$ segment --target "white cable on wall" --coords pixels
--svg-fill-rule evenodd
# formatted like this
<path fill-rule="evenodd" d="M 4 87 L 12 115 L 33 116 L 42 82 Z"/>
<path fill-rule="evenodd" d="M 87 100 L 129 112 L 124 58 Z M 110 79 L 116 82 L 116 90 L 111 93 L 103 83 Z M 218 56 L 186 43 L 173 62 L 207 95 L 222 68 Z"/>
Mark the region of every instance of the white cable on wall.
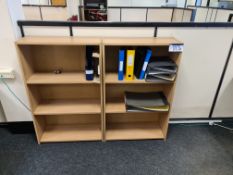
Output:
<path fill-rule="evenodd" d="M 17 100 L 19 102 L 29 111 L 31 112 L 30 108 L 15 94 L 13 90 L 11 90 L 11 89 L 8 85 L 4 80 L 4 79 L 0 77 L 0 80 L 5 86 L 9 91 Z"/>

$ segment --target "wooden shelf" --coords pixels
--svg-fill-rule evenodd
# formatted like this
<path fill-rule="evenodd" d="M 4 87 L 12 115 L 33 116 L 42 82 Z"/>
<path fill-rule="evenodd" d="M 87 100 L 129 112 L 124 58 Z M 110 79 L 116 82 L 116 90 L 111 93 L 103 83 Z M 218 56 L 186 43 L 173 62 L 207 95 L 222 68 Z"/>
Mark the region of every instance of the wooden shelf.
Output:
<path fill-rule="evenodd" d="M 106 111 L 104 112 L 109 113 L 125 113 L 127 112 L 125 106 L 124 100 L 119 98 L 114 98 L 112 99 L 110 100 L 112 101 L 107 101 L 106 104 Z"/>
<path fill-rule="evenodd" d="M 163 81 L 163 80 L 155 82 L 146 82 L 145 79 L 143 80 L 136 79 L 136 77 L 134 77 L 134 80 L 125 80 L 125 79 L 121 81 L 119 80 L 118 79 L 118 74 L 116 73 L 106 73 L 105 78 L 105 83 L 108 84 L 171 84 L 174 82 Z"/>
<path fill-rule="evenodd" d="M 81 100 L 48 100 L 44 101 L 38 105 L 33 113 L 35 114 L 33 115 L 53 115 L 72 114 L 96 114 L 101 113 L 101 109 L 100 100 L 96 99 L 85 99 Z"/>
<path fill-rule="evenodd" d="M 46 73 L 37 73 L 33 74 L 28 78 L 27 83 L 28 84 L 98 84 L 100 83 L 99 78 L 94 78 L 94 80 L 92 81 L 87 81 L 85 75 L 85 73 L 84 72 L 80 73 L 82 72 L 78 73 L 64 73 L 60 74 Z"/>
<path fill-rule="evenodd" d="M 150 139 L 164 139 L 164 136 L 162 130 L 157 122 L 137 122 L 133 123 L 127 122 L 129 123 L 108 123 L 107 125 L 106 136 L 106 140 L 131 140 Z"/>
<path fill-rule="evenodd" d="M 101 140 L 101 132 L 100 125 L 98 124 L 77 124 L 73 125 L 67 124 L 65 125 L 47 125 L 44 131 L 40 140 L 40 142 L 63 142 L 80 141 Z"/>
<path fill-rule="evenodd" d="M 182 44 L 182 42 L 172 37 L 155 38 L 149 37 L 142 37 L 140 38 L 106 38 L 103 40 L 103 44 L 105 45 L 112 46 L 131 46 L 165 46 L 169 46 L 171 44 Z"/>
<path fill-rule="evenodd" d="M 117 113 L 167 113 L 170 111 L 141 111 L 127 112 L 125 105 L 124 99 L 122 98 L 112 98 L 111 100 L 107 100 L 105 109 L 105 113 L 109 114 L 112 113 L 112 114 Z"/>

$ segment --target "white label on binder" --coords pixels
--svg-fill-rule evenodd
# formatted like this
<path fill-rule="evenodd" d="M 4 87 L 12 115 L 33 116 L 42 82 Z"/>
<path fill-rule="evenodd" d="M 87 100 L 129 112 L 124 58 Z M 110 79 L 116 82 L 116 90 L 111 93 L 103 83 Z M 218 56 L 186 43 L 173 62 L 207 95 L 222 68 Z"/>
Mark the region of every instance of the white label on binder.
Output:
<path fill-rule="evenodd" d="M 184 45 L 180 44 L 172 44 L 170 45 L 169 46 L 169 52 L 183 52 L 183 49 Z"/>
<path fill-rule="evenodd" d="M 119 70 L 119 71 L 123 71 L 123 61 L 120 61 Z"/>
<path fill-rule="evenodd" d="M 86 72 L 85 70 L 86 74 L 93 74 L 95 72 L 92 70 L 86 70 Z"/>
<path fill-rule="evenodd" d="M 148 62 L 144 62 L 142 70 L 145 71 L 146 71 L 146 67 L 147 69 Z"/>
<path fill-rule="evenodd" d="M 129 66 L 133 66 L 133 56 L 128 56 L 128 63 L 127 61 L 128 65 Z"/>

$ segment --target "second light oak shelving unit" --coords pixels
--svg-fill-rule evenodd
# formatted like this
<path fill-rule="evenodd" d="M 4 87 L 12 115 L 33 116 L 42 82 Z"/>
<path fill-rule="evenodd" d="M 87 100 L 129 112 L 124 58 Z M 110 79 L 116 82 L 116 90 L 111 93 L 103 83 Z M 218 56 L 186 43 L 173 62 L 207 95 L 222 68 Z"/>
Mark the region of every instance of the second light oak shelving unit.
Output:
<path fill-rule="evenodd" d="M 181 53 L 174 53 L 169 52 L 169 46 L 173 44 L 183 44 L 174 38 L 110 38 L 108 39 L 103 39 L 103 83 L 104 105 L 104 128 L 104 140 L 128 140 L 151 139 L 166 139 L 168 127 L 169 113 L 171 112 L 127 112 L 125 107 L 124 96 L 125 91 L 141 92 L 158 91 L 162 91 L 165 95 L 171 107 L 172 104 L 173 96 L 175 86 L 175 82 L 170 83 L 163 81 L 156 83 L 149 83 L 144 80 L 139 80 L 135 79 L 130 81 L 125 80 L 121 81 L 118 80 L 118 54 L 120 47 L 129 47 L 134 49 L 138 46 L 149 46 L 152 50 L 154 56 L 167 56 L 174 60 L 178 66 L 180 63 Z"/>

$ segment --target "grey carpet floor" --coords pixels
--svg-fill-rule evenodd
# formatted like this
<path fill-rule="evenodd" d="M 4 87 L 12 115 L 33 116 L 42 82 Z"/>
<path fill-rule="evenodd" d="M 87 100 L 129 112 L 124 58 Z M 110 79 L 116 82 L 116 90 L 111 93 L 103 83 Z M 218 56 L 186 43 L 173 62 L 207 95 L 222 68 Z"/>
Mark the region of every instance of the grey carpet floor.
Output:
<path fill-rule="evenodd" d="M 12 134 L 5 129 L 0 128 L 0 175 L 233 175 L 233 133 L 216 126 L 196 126 L 170 125 L 168 138 L 166 142 L 160 140 L 138 141 L 118 141 L 102 143 L 103 142 L 87 142 L 65 143 L 54 143 L 37 145 L 34 134 Z"/>

